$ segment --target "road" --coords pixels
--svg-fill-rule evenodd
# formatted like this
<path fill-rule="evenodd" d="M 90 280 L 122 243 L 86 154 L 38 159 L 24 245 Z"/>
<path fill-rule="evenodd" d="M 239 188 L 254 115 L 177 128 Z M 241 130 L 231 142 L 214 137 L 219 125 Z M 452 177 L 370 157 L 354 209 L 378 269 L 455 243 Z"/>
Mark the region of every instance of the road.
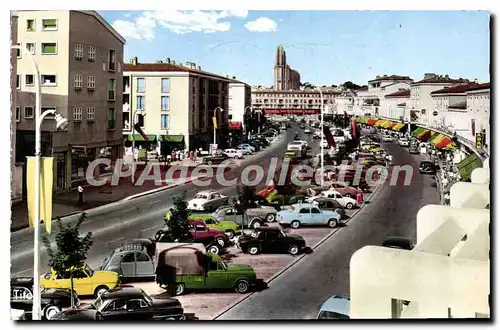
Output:
<path fill-rule="evenodd" d="M 167 209 L 173 206 L 173 197 L 178 196 L 186 190 L 186 198 L 192 198 L 196 192 L 206 189 L 216 189 L 224 195 L 236 196 L 236 186 L 222 187 L 214 181 L 209 187 L 198 187 L 190 183 L 150 195 L 137 205 L 123 202 L 119 209 L 109 213 L 88 217 L 81 227 L 81 233 L 93 232 L 93 244 L 88 256 L 88 264 L 93 268 L 99 267 L 104 259 L 116 248 L 129 238 L 146 238 L 153 237 L 157 230 L 164 226 L 163 217 Z M 33 229 L 29 228 L 11 234 L 11 276 L 33 276 Z M 244 163 L 242 167 L 236 169 L 231 175 L 240 177 L 243 168 L 250 165 L 261 165 L 265 167 L 269 165 L 269 161 L 272 156 L 282 156 L 286 149 L 287 141 L 292 140 L 296 131 L 305 139 L 311 139 L 303 135 L 297 125 L 293 124 L 292 128 L 288 129 L 281 143 L 267 148 L 261 152 L 249 157 L 248 161 Z M 48 270 L 48 261 L 44 247 L 41 253 L 42 272 Z M 50 237 L 55 237 L 57 226 L 53 224 L 53 232 Z M 229 181 L 232 177 L 225 175 Z"/>
<path fill-rule="evenodd" d="M 422 176 L 415 170 L 410 186 L 403 186 L 400 179 L 398 185 L 392 186 L 385 184 L 379 187 L 376 196 L 349 222 L 347 227 L 336 233 L 322 244 L 312 253 L 294 265 L 269 284 L 268 289 L 251 295 L 221 315 L 218 320 L 266 320 L 315 319 L 322 303 L 331 296 L 337 294 L 349 295 L 349 264 L 351 256 L 355 251 L 366 245 L 380 245 L 387 236 L 394 235 L 406 236 L 416 242 L 416 214 L 421 207 L 430 203 L 439 204 L 439 194 L 433 185 L 434 179 L 430 176 Z M 393 156 L 393 163 L 403 165 L 409 164 L 416 168 L 421 156 L 413 156 L 395 144 L 389 143 L 384 146 Z"/>

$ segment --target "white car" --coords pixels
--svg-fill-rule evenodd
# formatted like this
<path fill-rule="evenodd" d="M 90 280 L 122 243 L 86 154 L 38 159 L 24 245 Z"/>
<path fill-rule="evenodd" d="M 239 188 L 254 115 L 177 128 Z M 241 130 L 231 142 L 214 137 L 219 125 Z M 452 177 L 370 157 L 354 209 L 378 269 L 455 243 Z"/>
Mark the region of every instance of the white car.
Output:
<path fill-rule="evenodd" d="M 382 141 L 385 142 L 392 142 L 393 140 L 393 138 L 392 137 L 388 135 L 384 135 L 382 138 Z"/>
<path fill-rule="evenodd" d="M 323 140 L 320 144 L 320 146 L 323 146 L 324 148 L 328 148 L 328 142 L 325 140 Z"/>
<path fill-rule="evenodd" d="M 329 198 L 334 199 L 340 203 L 344 208 L 351 209 L 358 206 L 357 202 L 355 199 L 348 197 L 342 196 L 342 194 L 334 189 L 329 189 L 329 190 L 321 192 L 318 196 L 315 196 L 311 198 L 307 201 L 311 203 L 316 199 L 321 197 L 325 197 Z"/>
<path fill-rule="evenodd" d="M 228 204 L 229 197 L 221 194 L 215 191 L 201 191 L 196 194 L 188 203 L 187 209 L 191 211 L 215 211 L 218 207 L 223 206 Z"/>
<path fill-rule="evenodd" d="M 310 134 L 313 132 L 309 129 L 307 127 L 304 131 L 305 134 Z"/>
<path fill-rule="evenodd" d="M 402 147 L 409 147 L 409 140 L 405 138 L 401 138 L 400 140 L 399 138 L 399 145 Z"/>
<path fill-rule="evenodd" d="M 243 156 L 242 152 L 236 149 L 225 149 L 222 153 L 226 155 L 230 158 L 240 159 L 244 157 Z"/>
<path fill-rule="evenodd" d="M 237 151 L 241 153 L 243 156 L 252 154 L 252 150 L 250 148 L 239 146 L 237 149 Z"/>

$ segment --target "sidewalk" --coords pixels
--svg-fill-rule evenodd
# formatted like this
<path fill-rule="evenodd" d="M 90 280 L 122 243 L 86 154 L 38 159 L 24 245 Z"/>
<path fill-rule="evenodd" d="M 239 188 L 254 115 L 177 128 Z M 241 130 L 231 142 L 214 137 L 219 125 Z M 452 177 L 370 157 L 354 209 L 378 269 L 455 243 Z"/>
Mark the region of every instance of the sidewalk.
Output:
<path fill-rule="evenodd" d="M 52 214 L 53 218 L 60 217 L 73 213 L 75 213 L 90 209 L 117 201 L 133 195 L 168 186 L 176 185 L 178 179 L 180 175 L 181 166 L 175 166 L 180 170 L 174 172 L 172 180 L 157 185 L 154 180 L 146 180 L 139 186 L 133 184 L 129 178 L 120 178 L 119 185 L 115 186 L 107 186 L 97 187 L 88 185 L 84 186 L 84 203 L 77 206 L 78 196 L 76 189 L 59 193 L 53 193 Z M 28 218 L 27 201 L 22 201 L 11 205 L 11 232 L 19 230 L 28 227 Z M 144 165 L 138 164 L 135 175 L 136 181 L 141 175 Z M 168 168 L 161 164 L 160 169 L 163 178 Z M 187 179 L 190 179 L 191 170 L 188 169 Z M 154 173 L 151 170 L 150 174 Z"/>

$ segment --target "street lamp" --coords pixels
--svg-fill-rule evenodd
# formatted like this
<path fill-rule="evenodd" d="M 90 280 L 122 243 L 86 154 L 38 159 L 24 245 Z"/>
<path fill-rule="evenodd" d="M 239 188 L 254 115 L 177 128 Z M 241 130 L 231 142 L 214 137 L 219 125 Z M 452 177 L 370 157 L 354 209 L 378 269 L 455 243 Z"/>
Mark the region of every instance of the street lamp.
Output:
<path fill-rule="evenodd" d="M 147 114 L 142 110 L 135 109 L 137 110 L 133 111 L 132 112 L 132 159 L 133 163 L 132 164 L 132 175 L 131 180 L 133 184 L 135 181 L 135 170 L 136 166 L 135 151 L 135 131 L 134 133 L 136 122 L 136 115 L 138 111 L 142 112 L 143 117 Z"/>
<path fill-rule="evenodd" d="M 321 104 L 320 113 L 321 141 L 320 144 L 321 152 L 320 150 L 321 174 L 321 187 L 323 187 L 324 183 L 323 173 L 324 169 L 324 144 L 323 146 L 324 138 L 324 104 L 323 95 L 320 87 L 317 88 L 320 94 L 320 100 Z"/>
<path fill-rule="evenodd" d="M 214 125 L 213 136 L 213 141 L 214 149 L 216 144 L 217 143 L 216 138 L 216 133 L 217 127 L 218 126 Z M 216 107 L 214 111 L 214 117 L 217 118 L 217 110 L 220 110 L 221 112 L 225 111 L 220 107 Z"/>
<path fill-rule="evenodd" d="M 34 76 L 36 93 L 35 94 L 35 175 L 35 181 L 34 188 L 35 192 L 34 229 L 34 239 L 33 292 L 32 320 L 41 320 L 41 301 L 40 278 L 40 257 L 39 253 L 40 249 L 39 239 L 40 231 L 40 171 L 41 143 L 41 126 L 44 118 L 48 115 L 55 115 L 56 130 L 65 130 L 69 123 L 67 119 L 56 113 L 54 109 L 47 110 L 41 113 L 41 88 L 39 68 L 35 58 L 30 51 L 18 45 L 13 45 L 10 49 L 16 49 L 22 52 L 30 58 L 34 69 Z"/>

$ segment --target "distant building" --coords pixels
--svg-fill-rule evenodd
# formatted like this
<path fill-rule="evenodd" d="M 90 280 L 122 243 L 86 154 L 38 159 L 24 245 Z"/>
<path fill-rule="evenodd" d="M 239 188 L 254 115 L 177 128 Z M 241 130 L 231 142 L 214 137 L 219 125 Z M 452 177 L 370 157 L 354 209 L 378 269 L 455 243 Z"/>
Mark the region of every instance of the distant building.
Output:
<path fill-rule="evenodd" d="M 274 88 L 276 91 L 289 90 L 298 90 L 300 87 L 300 74 L 296 71 L 291 68 L 287 63 L 286 58 L 286 53 L 283 46 L 279 45 L 277 49 L 276 57 L 276 61 L 274 69 Z"/>
<path fill-rule="evenodd" d="M 242 128 L 244 124 L 244 117 L 245 111 L 249 111 L 251 107 L 251 89 L 250 85 L 240 81 L 233 79 L 229 84 L 229 99 L 228 106 L 229 110 L 230 122 L 230 126 L 236 128 Z"/>
<path fill-rule="evenodd" d="M 11 139 L 11 199 L 16 200 L 22 198 L 22 165 L 17 167 L 16 160 L 16 125 L 20 118 L 20 108 L 16 106 L 17 104 L 17 92 L 16 87 L 17 81 L 17 50 L 13 49 L 10 52 L 10 60 L 11 70 L 10 74 L 11 84 L 11 132 L 10 130 Z M 11 34 L 11 41 L 12 45 L 17 45 L 18 25 L 18 18 L 17 14 L 11 13 L 11 26 L 10 30 Z"/>

